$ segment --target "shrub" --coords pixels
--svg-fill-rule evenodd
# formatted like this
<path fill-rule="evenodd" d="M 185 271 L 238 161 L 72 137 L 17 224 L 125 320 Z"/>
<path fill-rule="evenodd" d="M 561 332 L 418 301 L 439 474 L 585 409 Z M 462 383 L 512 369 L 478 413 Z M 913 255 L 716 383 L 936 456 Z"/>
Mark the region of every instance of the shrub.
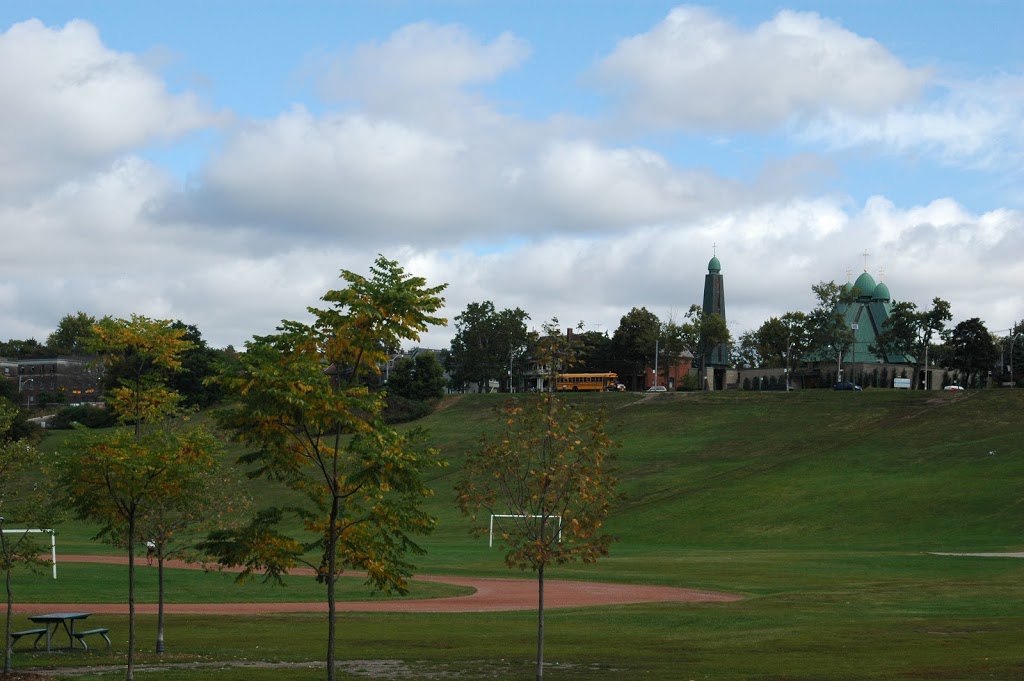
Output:
<path fill-rule="evenodd" d="M 90 406 L 78 406 L 76 407 L 69 407 L 59 410 L 49 422 L 49 427 L 59 429 L 70 429 L 75 422 L 90 428 L 100 428 L 111 427 L 117 424 L 116 416 L 106 408 Z"/>

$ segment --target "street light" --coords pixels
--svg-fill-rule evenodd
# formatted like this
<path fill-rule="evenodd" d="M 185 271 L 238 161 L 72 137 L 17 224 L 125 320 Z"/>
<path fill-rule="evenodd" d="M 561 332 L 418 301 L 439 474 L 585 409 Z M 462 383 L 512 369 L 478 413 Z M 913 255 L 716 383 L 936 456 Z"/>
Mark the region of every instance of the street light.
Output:
<path fill-rule="evenodd" d="M 28 384 L 33 383 L 34 385 L 34 378 L 30 377 L 19 376 L 19 384 L 18 388 L 19 394 L 23 391 L 23 387 Z M 31 408 L 31 394 L 26 396 L 26 408 Z"/>

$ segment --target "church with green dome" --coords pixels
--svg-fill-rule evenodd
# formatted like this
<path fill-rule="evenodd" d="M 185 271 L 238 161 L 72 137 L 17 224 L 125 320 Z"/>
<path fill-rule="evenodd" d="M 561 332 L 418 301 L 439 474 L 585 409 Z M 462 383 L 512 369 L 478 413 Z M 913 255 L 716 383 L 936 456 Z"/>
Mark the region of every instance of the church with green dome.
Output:
<path fill-rule="evenodd" d="M 903 355 L 885 355 L 871 352 L 878 335 L 882 332 L 891 312 L 891 296 L 887 285 L 883 282 L 876 283 L 870 273 L 865 270 L 852 285 L 848 282 L 844 287 L 856 294 L 856 300 L 840 309 L 845 318 L 847 327 L 853 330 L 854 342 L 842 359 L 843 363 L 900 364 L 913 364 L 914 358 Z"/>

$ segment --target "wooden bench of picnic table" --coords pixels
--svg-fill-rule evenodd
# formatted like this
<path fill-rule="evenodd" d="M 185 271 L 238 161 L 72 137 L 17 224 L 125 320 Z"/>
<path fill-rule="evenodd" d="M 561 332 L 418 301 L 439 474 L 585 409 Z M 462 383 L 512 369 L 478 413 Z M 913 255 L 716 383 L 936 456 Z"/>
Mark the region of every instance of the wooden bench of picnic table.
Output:
<path fill-rule="evenodd" d="M 36 635 L 36 638 L 33 644 L 34 649 L 38 647 L 38 643 L 42 637 L 46 636 L 48 629 L 44 627 L 15 632 L 11 632 L 12 645 L 24 636 Z"/>
<path fill-rule="evenodd" d="M 111 648 L 111 642 L 108 636 L 109 628 L 96 628 L 82 631 L 74 631 L 73 636 L 80 641 L 86 652 L 89 648 L 84 638 L 91 635 L 101 635 L 107 641 L 107 649 Z"/>

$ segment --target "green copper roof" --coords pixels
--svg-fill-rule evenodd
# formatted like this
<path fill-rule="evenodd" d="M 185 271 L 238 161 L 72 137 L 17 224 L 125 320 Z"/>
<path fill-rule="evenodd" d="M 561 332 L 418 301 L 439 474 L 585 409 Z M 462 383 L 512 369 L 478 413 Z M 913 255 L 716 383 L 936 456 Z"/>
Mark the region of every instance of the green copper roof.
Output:
<path fill-rule="evenodd" d="M 891 298 L 889 290 L 884 282 L 879 282 L 875 288 L 872 295 L 872 300 L 879 301 L 889 301 Z"/>
<path fill-rule="evenodd" d="M 871 298 L 876 288 L 876 283 L 870 274 L 866 271 L 859 276 L 853 286 L 859 291 L 859 296 Z"/>
<path fill-rule="evenodd" d="M 720 262 L 716 256 L 709 261 L 708 268 L 709 273 L 720 273 L 721 269 Z"/>

